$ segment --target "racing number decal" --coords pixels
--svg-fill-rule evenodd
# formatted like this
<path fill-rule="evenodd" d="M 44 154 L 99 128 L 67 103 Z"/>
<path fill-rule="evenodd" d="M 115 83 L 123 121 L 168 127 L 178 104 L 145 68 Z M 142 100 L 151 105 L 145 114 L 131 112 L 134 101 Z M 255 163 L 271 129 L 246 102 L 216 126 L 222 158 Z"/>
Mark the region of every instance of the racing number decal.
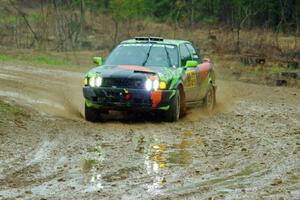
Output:
<path fill-rule="evenodd" d="M 188 71 L 186 75 L 187 75 L 186 80 L 186 87 L 195 87 L 197 83 L 197 78 L 196 71 L 194 70 L 190 71 Z"/>

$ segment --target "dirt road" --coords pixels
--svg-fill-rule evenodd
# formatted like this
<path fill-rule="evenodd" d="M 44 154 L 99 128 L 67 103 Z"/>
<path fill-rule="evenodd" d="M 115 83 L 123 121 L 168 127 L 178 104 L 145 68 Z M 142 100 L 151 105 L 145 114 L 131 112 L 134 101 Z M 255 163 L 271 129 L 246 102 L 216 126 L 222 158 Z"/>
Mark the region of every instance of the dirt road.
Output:
<path fill-rule="evenodd" d="M 0 125 L 0 199 L 175 199 L 300 199 L 300 91 L 296 88 L 279 88 L 235 82 L 219 81 L 217 112 L 212 116 L 206 116 L 200 108 L 190 110 L 187 116 L 175 124 L 157 122 L 153 117 L 143 118 L 137 116 L 133 119 L 125 119 L 116 112 L 103 123 L 92 124 L 84 121 L 82 117 L 83 103 L 81 87 L 83 74 L 79 73 L 5 64 L 0 64 L 0 99 L 27 107 L 28 116 Z"/>

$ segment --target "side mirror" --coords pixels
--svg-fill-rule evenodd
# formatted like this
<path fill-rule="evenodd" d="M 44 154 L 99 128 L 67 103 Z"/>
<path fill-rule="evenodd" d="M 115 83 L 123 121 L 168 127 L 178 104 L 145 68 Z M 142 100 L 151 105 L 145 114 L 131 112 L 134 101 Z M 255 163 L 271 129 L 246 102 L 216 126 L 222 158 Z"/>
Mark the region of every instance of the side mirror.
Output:
<path fill-rule="evenodd" d="M 198 62 L 193 60 L 189 60 L 186 62 L 186 66 L 184 67 L 189 68 L 193 68 L 197 67 L 198 63 Z"/>
<path fill-rule="evenodd" d="M 98 65 L 102 65 L 103 64 L 103 60 L 102 57 L 94 57 L 93 60 L 94 63 Z"/>

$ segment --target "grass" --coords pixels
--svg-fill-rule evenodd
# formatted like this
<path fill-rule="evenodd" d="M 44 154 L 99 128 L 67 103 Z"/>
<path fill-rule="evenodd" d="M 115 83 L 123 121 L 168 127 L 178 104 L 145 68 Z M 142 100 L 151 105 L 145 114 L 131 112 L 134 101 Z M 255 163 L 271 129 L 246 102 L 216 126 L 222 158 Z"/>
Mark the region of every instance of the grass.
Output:
<path fill-rule="evenodd" d="M 282 67 L 274 66 L 273 66 L 269 68 L 269 74 L 278 74 L 282 72 L 288 72 L 295 71 L 295 70 Z"/>
<path fill-rule="evenodd" d="M 65 68 L 80 67 L 80 65 L 72 62 L 66 59 L 58 58 L 54 56 L 45 55 L 41 54 L 33 55 L 29 53 L 30 54 L 21 54 L 15 55 L 3 53 L 0 53 L 0 62 L 18 62 L 22 63 L 35 65 L 42 66 L 49 66 L 59 68 Z"/>
<path fill-rule="evenodd" d="M 18 22 L 18 20 L 22 22 L 25 20 L 20 17 L 19 16 L 19 20 L 17 16 L 16 16 L 8 14 L 6 15 L 1 13 L 0 16 L 0 24 L 17 24 Z M 42 15 L 35 11 L 31 11 L 26 14 L 26 18 L 29 22 L 30 23 L 36 23 L 42 20 Z"/>
<path fill-rule="evenodd" d="M 66 52 L 46 51 L 42 51 L 23 49 L 7 48 L 0 48 L 0 63 L 4 63 L 25 64 L 38 67 L 55 68 L 62 69 L 70 71 L 75 71 L 84 72 L 96 66 L 92 61 L 92 57 L 102 55 L 103 56 L 107 55 L 102 52 L 96 51 L 72 51 Z"/>
<path fill-rule="evenodd" d="M 0 124 L 8 121 L 13 118 L 22 116 L 26 116 L 26 113 L 24 109 L 20 107 L 11 105 L 1 100 L 0 101 Z"/>
<path fill-rule="evenodd" d="M 85 160 L 83 164 L 83 171 L 85 172 L 89 172 L 92 168 L 98 164 L 99 164 L 99 161 L 97 160 Z"/>
<path fill-rule="evenodd" d="M 38 57 L 34 57 L 30 60 L 28 60 L 34 64 L 53 65 L 51 66 L 71 66 L 72 64 L 72 63 L 66 60 L 59 59 L 46 56 L 36 56 Z"/>
<path fill-rule="evenodd" d="M 6 16 L 0 15 L 0 24 L 16 24 L 17 23 L 17 19 L 16 16 Z"/>
<path fill-rule="evenodd" d="M 13 106 L 9 104 L 4 102 L 5 101 L 0 100 L 0 112 L 2 115 L 5 114 L 10 114 L 8 113 L 15 115 L 23 115 L 24 113 L 24 109 L 21 108 L 17 106 Z"/>
<path fill-rule="evenodd" d="M 69 61 L 45 55 L 36 55 L 30 56 L 32 55 L 24 56 L 26 55 L 21 55 L 15 56 L 17 55 L 0 54 L 0 62 L 15 61 L 24 61 L 31 64 L 40 64 L 44 65 L 61 66 L 69 66 L 74 65 Z"/>
<path fill-rule="evenodd" d="M 10 55 L 0 54 L 0 62 L 2 62 L 13 61 L 17 59 L 15 57 Z"/>

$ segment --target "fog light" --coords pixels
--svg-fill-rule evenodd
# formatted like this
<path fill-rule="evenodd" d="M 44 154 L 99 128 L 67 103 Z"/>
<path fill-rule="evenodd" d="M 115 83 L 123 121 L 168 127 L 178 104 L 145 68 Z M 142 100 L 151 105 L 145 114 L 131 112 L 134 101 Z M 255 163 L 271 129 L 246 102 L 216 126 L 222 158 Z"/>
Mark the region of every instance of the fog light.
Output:
<path fill-rule="evenodd" d="M 160 84 L 159 88 L 163 90 L 164 89 L 166 89 L 166 85 L 167 87 L 166 82 L 160 82 Z"/>

